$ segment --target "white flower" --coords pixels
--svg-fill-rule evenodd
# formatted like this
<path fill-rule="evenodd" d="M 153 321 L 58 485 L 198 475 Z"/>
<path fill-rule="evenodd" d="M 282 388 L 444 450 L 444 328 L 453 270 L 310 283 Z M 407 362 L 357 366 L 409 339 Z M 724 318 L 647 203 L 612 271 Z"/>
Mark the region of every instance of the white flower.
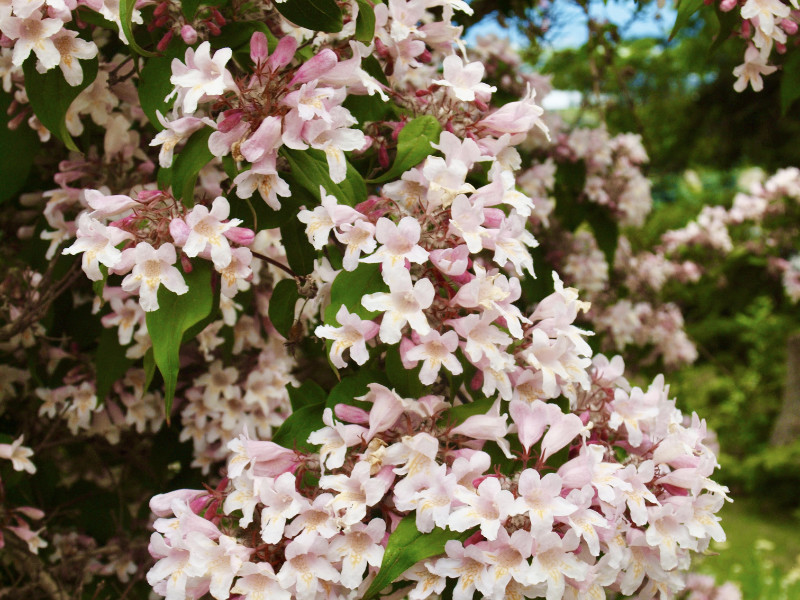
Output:
<path fill-rule="evenodd" d="M 169 290 L 181 296 L 189 290 L 179 270 L 173 266 L 177 258 L 174 246 L 168 242 L 156 250 L 148 242 L 141 242 L 136 247 L 126 250 L 123 254 L 123 264 L 133 259 L 134 265 L 131 273 L 126 276 L 122 283 L 123 290 L 130 292 L 139 291 L 141 309 L 147 312 L 156 311 L 159 307 L 157 296 L 158 287 L 162 284 Z M 126 260 L 126 254 L 130 257 Z"/>
<path fill-rule="evenodd" d="M 0 444 L 0 458 L 4 458 L 12 461 L 13 468 L 17 471 L 26 471 L 33 475 L 36 471 L 36 466 L 30 461 L 29 457 L 33 455 L 33 450 L 25 446 L 21 445 L 24 440 L 24 435 L 22 435 L 10 444 Z"/>
<path fill-rule="evenodd" d="M 63 250 L 63 254 L 73 255 L 83 252 L 82 261 L 82 268 L 91 281 L 100 281 L 103 277 L 99 267 L 100 263 L 111 269 L 121 262 L 122 252 L 115 247 L 125 239 L 134 239 L 131 234 L 121 229 L 111 226 L 107 227 L 97 220 L 91 217 L 86 213 L 81 213 L 78 218 L 77 240 L 69 247 Z"/>
<path fill-rule="evenodd" d="M 490 94 L 496 91 L 495 87 L 481 82 L 484 74 L 484 66 L 480 61 L 464 64 L 461 58 L 456 55 L 449 55 L 443 61 L 443 80 L 436 80 L 432 82 L 442 86 L 450 87 L 453 93 L 459 100 L 471 102 L 475 100 L 478 95 L 487 100 Z"/>
<path fill-rule="evenodd" d="M 212 260 L 216 269 L 222 269 L 229 265 L 232 259 L 230 244 L 223 233 L 240 224 L 241 219 L 232 219 L 223 223 L 228 217 L 231 209 L 226 197 L 220 196 L 213 201 L 211 212 L 204 205 L 197 205 L 184 219 L 186 224 L 190 229 L 189 234 L 183 245 L 183 252 L 190 257 L 195 257 L 209 247 Z"/>
<path fill-rule="evenodd" d="M 422 279 L 412 285 L 411 276 L 406 269 L 384 271 L 383 277 L 390 289 L 389 293 L 375 293 L 367 295 L 362 298 L 362 305 L 369 310 L 384 312 L 380 327 L 380 340 L 386 343 L 393 344 L 399 342 L 402 336 L 401 330 L 408 323 L 412 329 L 421 335 L 425 335 L 431 330 L 423 311 L 431 306 L 435 293 L 432 283 L 427 279 Z"/>
<path fill-rule="evenodd" d="M 176 86 L 170 97 L 177 93 L 176 105 L 182 105 L 184 113 L 188 114 L 196 112 L 198 102 L 205 96 L 220 96 L 227 90 L 236 90 L 237 88 L 232 76 L 224 66 L 232 56 L 232 50 L 228 48 L 221 48 L 211 56 L 210 51 L 211 47 L 209 42 L 205 41 L 195 50 L 188 48 L 185 55 L 186 65 L 176 58 L 172 62 L 172 75 L 169 82 Z"/>

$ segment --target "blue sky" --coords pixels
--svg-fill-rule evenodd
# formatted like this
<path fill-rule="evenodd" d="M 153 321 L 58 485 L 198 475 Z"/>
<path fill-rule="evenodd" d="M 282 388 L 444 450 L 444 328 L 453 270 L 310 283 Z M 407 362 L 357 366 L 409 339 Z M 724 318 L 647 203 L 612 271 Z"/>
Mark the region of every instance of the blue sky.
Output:
<path fill-rule="evenodd" d="M 552 41 L 555 48 L 579 47 L 587 40 L 586 17 L 580 7 L 570 0 L 553 0 L 553 5 L 558 14 L 558 26 L 557 35 Z M 668 36 L 675 20 L 676 12 L 670 5 L 659 10 L 653 1 L 626 31 L 626 37 L 632 38 L 658 36 Z M 594 18 L 606 20 L 622 26 L 629 21 L 637 4 L 632 0 L 610 0 L 606 3 L 595 1 L 590 5 L 590 13 Z M 494 19 L 489 19 L 471 29 L 466 39 L 489 33 L 508 36 L 520 46 L 527 42 L 516 30 L 510 31 L 501 28 Z"/>

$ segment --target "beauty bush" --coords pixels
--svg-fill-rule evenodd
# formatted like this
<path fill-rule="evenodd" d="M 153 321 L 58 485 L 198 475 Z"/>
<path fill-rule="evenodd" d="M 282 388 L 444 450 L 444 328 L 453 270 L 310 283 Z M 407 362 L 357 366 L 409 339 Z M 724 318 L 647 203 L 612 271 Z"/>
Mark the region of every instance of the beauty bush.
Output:
<path fill-rule="evenodd" d="M 604 598 L 606 590 L 643 599 L 675 597 L 683 590 L 692 555 L 725 538 L 717 516 L 728 492 L 712 480 L 717 465 L 711 436 L 700 416 L 680 413 L 661 374 L 643 388 L 628 383 L 623 359 L 595 353 L 590 343 L 596 330 L 607 348 L 649 347 L 643 360 L 677 364 L 696 357 L 677 307 L 659 305 L 650 295 L 668 278 L 696 279 L 695 264 L 631 252 L 620 228 L 641 226 L 651 207 L 649 185 L 640 168 L 648 159 L 637 135 L 611 136 L 603 129 L 569 131 L 539 106 L 548 81 L 520 69 L 518 57 L 498 39 L 484 39 L 468 51 L 452 16 L 472 9 L 460 0 L 247 3 L 143 2 L 14 2 L 0 8 L 3 87 L 11 94 L 8 138 L 32 154 L 10 181 L 18 212 L 3 221 L 19 248 L 28 243 L 38 254 L 9 252 L 3 285 L 0 394 L 20 432 L 0 445 L 15 483 L 36 475 L 39 452 L 56 452 L 65 481 L 91 484 L 94 494 L 118 494 L 120 517 L 113 534 L 88 535 L 66 513 L 49 515 L 26 493 L 3 495 L 2 538 L 32 586 L 56 598 L 65 589 L 82 590 L 95 576 L 146 584 L 167 599 L 362 598 Z M 81 455 L 66 448 L 73 440 L 120 456 L 105 474 L 81 472 Z M 204 489 L 164 489 L 153 482 L 181 480 L 163 475 L 195 466 L 208 482 Z M 26 176 L 38 145 L 47 144 L 46 172 L 45 184 L 34 188 Z M 135 449 L 144 448 L 159 467 L 133 468 Z M 92 323 L 96 337 L 71 328 L 71 314 Z M 190 457 L 168 455 L 178 441 L 191 443 Z M 55 567 L 44 568 L 31 556 L 41 551 Z M 71 301 L 64 314 L 56 298 Z"/>

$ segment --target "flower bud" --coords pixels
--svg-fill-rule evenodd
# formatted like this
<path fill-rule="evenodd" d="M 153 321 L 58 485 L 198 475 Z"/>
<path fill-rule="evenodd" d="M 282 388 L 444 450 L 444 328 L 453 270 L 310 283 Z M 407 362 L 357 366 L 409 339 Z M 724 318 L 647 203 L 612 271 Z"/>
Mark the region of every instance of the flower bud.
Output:
<path fill-rule="evenodd" d="M 250 42 L 250 56 L 254 63 L 262 63 L 267 59 L 269 53 L 266 35 L 262 32 L 258 31 L 253 33 Z"/>
<path fill-rule="evenodd" d="M 169 225 L 169 231 L 177 246 L 183 246 L 186 242 L 191 232 L 191 230 L 183 219 L 178 218 L 171 221 Z"/>
<path fill-rule="evenodd" d="M 798 25 L 796 22 L 789 19 L 782 19 L 780 23 L 780 27 L 789 35 L 794 35 L 798 30 Z"/>
<path fill-rule="evenodd" d="M 297 48 L 297 41 L 292 36 L 286 36 L 279 41 L 273 54 L 269 58 L 267 63 L 270 70 L 274 72 L 290 63 L 293 58 Z"/>
<path fill-rule="evenodd" d="M 290 82 L 289 86 L 299 83 L 306 83 L 318 78 L 332 69 L 338 62 L 338 57 L 331 49 L 325 49 L 305 63 L 299 68 Z"/>
<path fill-rule="evenodd" d="M 363 424 L 367 424 L 369 421 L 369 413 L 358 407 L 344 404 L 337 404 L 334 408 L 334 412 L 337 418 L 350 423 Z"/>
<path fill-rule="evenodd" d="M 195 29 L 191 25 L 187 24 L 181 28 L 180 33 L 182 40 L 188 45 L 192 45 L 196 42 L 198 37 Z"/>
<path fill-rule="evenodd" d="M 248 246 L 253 243 L 255 236 L 255 232 L 247 228 L 239 227 L 234 227 L 223 232 L 224 236 L 233 242 L 243 246 Z"/>

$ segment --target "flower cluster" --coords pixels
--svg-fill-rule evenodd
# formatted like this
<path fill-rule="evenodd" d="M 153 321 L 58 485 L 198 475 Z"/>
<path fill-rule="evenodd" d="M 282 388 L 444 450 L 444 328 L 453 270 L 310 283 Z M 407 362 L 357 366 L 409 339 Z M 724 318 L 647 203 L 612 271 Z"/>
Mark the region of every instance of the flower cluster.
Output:
<path fill-rule="evenodd" d="M 744 63 L 734 68 L 733 74 L 737 79 L 733 87 L 738 93 L 743 91 L 750 85 L 755 92 L 763 90 L 763 81 L 762 76 L 774 73 L 778 67 L 767 64 L 774 49 L 779 54 L 785 53 L 789 44 L 788 37 L 797 34 L 800 7 L 795 1 L 791 1 L 791 6 L 779 0 L 721 0 L 718 5 L 720 11 L 729 12 L 739 8 L 742 22 L 738 24 L 736 35 L 746 41 L 746 49 L 744 55 Z"/>
<path fill-rule="evenodd" d="M 689 551 L 704 551 L 711 539 L 725 540 L 715 513 L 726 499 L 726 491 L 709 479 L 717 461 L 704 443 L 705 425 L 695 415 L 689 420 L 676 410 L 660 375 L 646 391 L 629 385 L 622 375 L 623 361 L 595 358 L 590 389 L 579 393 L 566 414 L 556 405 L 518 395 L 504 410 L 498 399 L 488 413 L 458 418 L 470 404 L 453 407 L 441 395 L 406 399 L 381 384 L 370 384 L 366 396 L 324 410 L 324 428 L 312 432 L 306 441 L 318 451 L 292 450 L 243 436 L 229 444 L 228 478 L 212 493 L 185 489 L 152 498 L 151 507 L 160 517 L 149 548 L 158 561 L 147 578 L 166 597 L 198 598 L 208 591 L 219 600 L 234 592 L 250 598 L 260 591 L 284 598 L 318 598 L 365 592 L 392 543 L 392 533 L 413 525 L 421 534 L 448 531 L 443 556 L 421 562 L 401 575 L 400 586 L 410 599 L 423 599 L 442 592 L 449 578 L 455 582 L 454 597 L 469 598 L 476 591 L 487 597 L 576 598 L 610 589 L 641 597 L 668 596 L 684 587 L 675 569 L 687 566 Z"/>

